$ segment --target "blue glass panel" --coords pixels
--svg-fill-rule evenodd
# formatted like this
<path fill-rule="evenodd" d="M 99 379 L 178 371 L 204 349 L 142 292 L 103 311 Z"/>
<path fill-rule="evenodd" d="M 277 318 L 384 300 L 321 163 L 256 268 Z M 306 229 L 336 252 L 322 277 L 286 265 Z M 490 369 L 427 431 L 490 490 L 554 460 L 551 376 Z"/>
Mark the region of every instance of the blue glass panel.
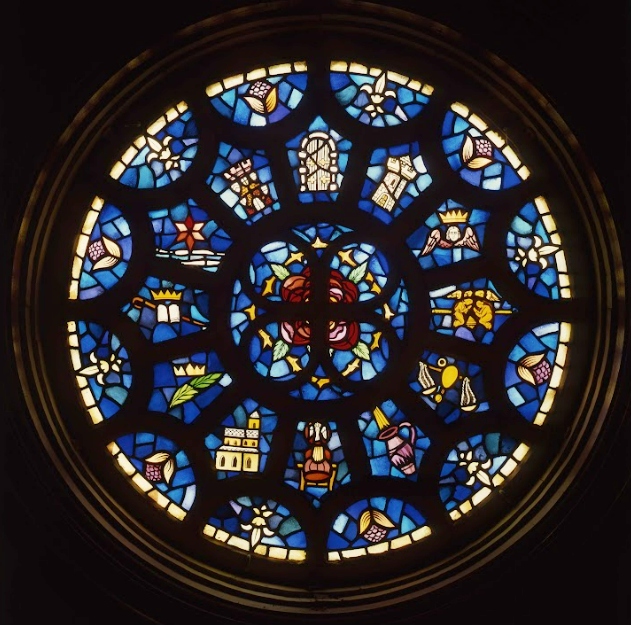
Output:
<path fill-rule="evenodd" d="M 444 151 L 453 170 L 459 173 L 462 179 L 472 185 L 488 190 L 496 191 L 510 188 L 518 184 L 530 174 L 519 164 L 520 175 L 506 157 L 503 151 L 507 146 L 500 148 L 496 145 L 505 143 L 496 132 L 493 137 L 495 141 L 490 138 L 488 129 L 482 132 L 470 122 L 472 115 L 468 115 L 468 120 L 451 110 L 445 116 L 442 134 Z"/>
<path fill-rule="evenodd" d="M 209 295 L 202 290 L 188 288 L 183 285 L 153 277 L 149 277 L 131 303 L 125 305 L 122 310 L 134 321 L 138 324 L 144 336 L 153 342 L 157 343 L 192 334 L 206 329 L 209 322 Z"/>
<path fill-rule="evenodd" d="M 138 472 L 166 497 L 187 511 L 191 508 L 195 498 L 196 486 L 194 475 L 187 455 L 173 441 L 157 434 L 146 432 L 125 435 L 116 439 L 116 443 Z"/>
<path fill-rule="evenodd" d="M 480 256 L 484 241 L 485 228 L 490 215 L 488 212 L 477 209 L 470 210 L 451 200 L 447 200 L 440 208 L 427 219 L 424 224 L 409 237 L 407 241 L 408 245 L 418 260 L 423 269 L 443 266 L 471 259 Z"/>
<path fill-rule="evenodd" d="M 347 113 L 362 123 L 376 127 L 395 126 L 417 116 L 429 100 L 429 96 L 421 92 L 421 86 L 419 82 L 397 74 L 397 81 L 393 81 L 394 75 L 390 72 L 371 68 L 370 75 L 364 73 L 332 71 L 330 75 L 331 86 L 339 103 L 343 106 Z M 431 90 L 426 89 L 430 94 Z"/>
<path fill-rule="evenodd" d="M 209 186 L 236 215 L 250 224 L 280 208 L 268 158 L 263 150 L 255 150 L 243 148 L 237 148 L 222 141 L 219 145 L 219 153 L 213 167 L 212 173 L 206 182 Z"/>
<path fill-rule="evenodd" d="M 319 507 L 321 498 L 331 491 L 342 485 L 349 483 L 351 478 L 335 422 L 314 420 L 310 422 L 302 421 L 298 423 L 292 451 L 290 455 L 284 477 L 285 482 L 292 487 L 304 492 L 314 506 Z"/>
<path fill-rule="evenodd" d="M 271 547 L 276 547 L 305 550 L 307 544 L 305 534 L 296 518 L 292 516 L 288 509 L 274 501 L 255 496 L 235 498 L 217 509 L 209 519 L 208 524 L 216 529 L 225 531 L 229 536 L 234 536 L 247 541 L 246 550 L 253 551 L 260 545 Z"/>
<path fill-rule="evenodd" d="M 302 99 L 307 86 L 307 73 L 303 71 L 291 72 L 288 63 L 287 68 L 280 74 L 276 73 L 276 68 L 259 69 L 247 75 L 258 74 L 258 78 L 241 82 L 238 86 L 222 91 L 210 98 L 210 102 L 219 113 L 239 124 L 260 127 L 280 121 L 296 108 Z"/>
<path fill-rule="evenodd" d="M 408 533 L 425 525 L 425 518 L 412 506 L 398 499 L 383 497 L 374 497 L 370 499 L 364 499 L 356 502 L 334 520 L 327 542 L 328 549 L 339 550 L 366 547 L 393 539 Z"/>
<path fill-rule="evenodd" d="M 383 149 L 379 148 L 372 153 L 364 184 L 361 193 L 360 208 L 374 215 L 384 222 L 389 223 L 411 204 L 431 183 L 431 177 L 428 173 L 420 153 L 419 143 L 415 142 Z"/>
<path fill-rule="evenodd" d="M 225 371 L 217 355 L 213 352 L 199 352 L 188 357 L 178 358 L 154 365 L 154 386 L 149 405 L 149 410 L 167 413 L 187 423 L 194 421 L 202 410 L 211 403 L 232 380 Z"/>
<path fill-rule="evenodd" d="M 228 235 L 206 212 L 199 208 L 193 200 L 189 200 L 171 209 L 154 210 L 149 213 L 155 235 L 156 254 L 157 258 L 167 258 L 175 260 L 186 266 L 198 267 L 210 272 L 217 271 L 226 253 L 232 242 Z"/>
<path fill-rule="evenodd" d="M 250 399 L 247 399 L 226 418 L 222 421 L 220 427 L 214 432 L 208 435 L 205 440 L 206 446 L 211 454 L 218 480 L 238 476 L 259 474 L 264 471 L 272 440 L 272 435 L 277 423 L 277 417 L 273 412 Z"/>
<path fill-rule="evenodd" d="M 544 220 L 544 213 L 551 222 L 551 227 L 556 228 L 541 197 L 535 201 L 542 203 L 543 214 L 536 208 L 535 202 L 528 202 L 513 220 L 506 239 L 507 253 L 510 268 L 521 282 L 538 295 L 552 299 L 558 299 L 562 297 L 569 297 L 569 288 L 561 289 L 559 263 L 562 268 L 566 287 L 570 284 L 566 273 L 565 256 L 560 243 L 560 236 L 554 230 L 550 232 Z"/>
<path fill-rule="evenodd" d="M 415 370 L 410 376 L 410 386 L 428 406 L 435 410 L 446 423 L 450 423 L 461 417 L 474 412 L 482 412 L 490 409 L 485 397 L 481 368 L 476 365 L 451 357 L 447 357 L 425 350 L 422 355 Z"/>
<path fill-rule="evenodd" d="M 441 473 L 439 493 L 448 511 L 452 510 L 473 496 L 476 492 L 485 487 L 492 490 L 496 487 L 493 479 L 513 453 L 518 445 L 516 441 L 499 433 L 489 433 L 484 435 L 476 435 L 460 442 L 450 451 L 442 468 Z"/>
<path fill-rule="evenodd" d="M 487 343 L 491 343 L 498 329 L 516 309 L 501 297 L 491 280 L 484 278 L 458 285 L 444 287 L 430 292 L 430 303 L 432 315 L 430 319 L 430 329 L 440 333 L 455 336 L 466 340 Z"/>
<path fill-rule="evenodd" d="M 185 110 L 174 119 L 168 122 L 166 115 L 161 118 L 166 124 L 158 131 L 151 130 L 155 125 L 150 126 L 146 133 L 137 139 L 133 145 L 136 153 L 117 180 L 127 186 L 144 189 L 162 187 L 181 177 L 184 172 L 189 168 L 197 151 L 197 145 L 199 138 L 198 131 L 191 110 Z"/>
<path fill-rule="evenodd" d="M 550 323 L 535 328 L 520 338 L 519 342 L 515 346 L 510 353 L 505 372 L 505 384 L 510 401 L 516 406 L 520 414 L 529 421 L 533 422 L 542 404 L 550 384 L 559 344 L 560 323 Z"/>
<path fill-rule="evenodd" d="M 127 350 L 121 343 L 117 336 L 98 324 L 79 321 L 75 324 L 78 343 L 78 352 L 81 366 L 76 370 L 76 374 L 86 381 L 95 403 L 103 418 L 108 418 L 117 413 L 126 400 L 132 383 L 131 367 Z"/>
<path fill-rule="evenodd" d="M 359 428 L 362 433 L 372 474 L 378 476 L 405 478 L 416 481 L 417 477 L 417 470 L 425 452 L 429 446 L 430 441 L 417 426 L 411 423 L 392 401 L 389 400 L 380 404 L 375 410 L 362 413 L 358 421 Z"/>
<path fill-rule="evenodd" d="M 289 163 L 293 171 L 294 179 L 299 191 L 298 197 L 301 202 L 327 202 L 336 200 L 344 178 L 349 154 L 352 144 L 329 126 L 321 117 L 317 117 L 311 124 L 307 131 L 301 133 L 287 143 Z"/>

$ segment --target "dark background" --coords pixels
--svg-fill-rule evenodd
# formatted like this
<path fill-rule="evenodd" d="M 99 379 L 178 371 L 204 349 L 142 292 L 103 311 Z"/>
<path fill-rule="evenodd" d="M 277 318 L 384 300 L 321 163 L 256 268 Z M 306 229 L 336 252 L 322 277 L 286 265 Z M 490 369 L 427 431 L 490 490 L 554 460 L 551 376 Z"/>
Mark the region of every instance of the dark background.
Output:
<path fill-rule="evenodd" d="M 12 374 L 2 380 L 3 399 L 0 414 L 0 623 L 28 625 L 50 620 L 73 624 L 130 623 L 265 622 L 265 614 L 241 614 L 220 606 L 214 618 L 169 595 L 167 584 L 150 583 L 118 566 L 95 545 L 82 522 L 84 513 L 56 474 L 36 436 Z M 8 314 L 11 258 L 19 220 L 39 170 L 60 135 L 89 97 L 125 63 L 179 29 L 213 14 L 247 4 L 242 2 L 214 2 L 197 9 L 180 2 L 169 6 L 129 1 L 84 4 L 79 9 L 57 3 L 13 5 L 2 10 L 1 58 L 2 106 L 0 120 L 0 210 L 7 241 L 1 248 L 4 312 Z M 383 3 L 419 13 L 449 26 L 507 61 L 544 93 L 576 135 L 601 180 L 624 245 L 631 228 L 629 179 L 631 143 L 630 52 L 631 4 L 609 0 L 594 3 L 568 0 L 499 0 L 408 2 Z M 555 519 L 557 529 L 522 551 L 506 570 L 498 567 L 468 587 L 442 595 L 439 605 L 421 601 L 406 608 L 410 621 L 429 623 L 568 623 L 631 624 L 631 489 L 627 485 L 631 472 L 631 423 L 625 418 L 631 385 L 626 365 L 611 419 L 592 462 L 588 477 Z M 394 622 L 383 615 L 351 617 L 347 622 Z M 10 325 L 4 323 L 6 351 L 10 353 Z"/>

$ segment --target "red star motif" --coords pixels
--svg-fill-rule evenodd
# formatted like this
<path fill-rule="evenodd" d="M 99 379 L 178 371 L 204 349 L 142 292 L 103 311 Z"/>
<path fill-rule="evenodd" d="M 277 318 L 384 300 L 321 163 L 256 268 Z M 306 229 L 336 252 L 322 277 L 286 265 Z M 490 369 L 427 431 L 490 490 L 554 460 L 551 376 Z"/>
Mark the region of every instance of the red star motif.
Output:
<path fill-rule="evenodd" d="M 193 221 L 191 215 L 188 215 L 184 222 L 173 222 L 178 231 L 176 242 L 184 241 L 189 251 L 192 251 L 196 240 L 203 241 L 204 237 L 201 232 L 202 229 L 207 222 L 202 221 L 198 222 Z"/>

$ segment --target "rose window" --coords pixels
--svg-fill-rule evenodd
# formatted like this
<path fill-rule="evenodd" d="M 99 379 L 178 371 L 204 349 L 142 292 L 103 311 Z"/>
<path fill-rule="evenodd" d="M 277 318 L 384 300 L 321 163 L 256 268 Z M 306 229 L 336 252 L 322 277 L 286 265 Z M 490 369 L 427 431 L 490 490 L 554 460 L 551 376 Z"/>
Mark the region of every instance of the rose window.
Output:
<path fill-rule="evenodd" d="M 376 494 L 337 511 L 325 543 L 328 562 L 378 555 L 431 538 L 432 530 L 424 508 L 404 499 L 423 472 L 423 458 L 432 445 L 431 432 L 468 419 L 468 433 L 445 456 L 435 488 L 449 521 L 460 521 L 513 477 L 532 450 L 507 419 L 496 431 L 474 430 L 475 419 L 493 408 L 487 396 L 490 375 L 480 363 L 505 324 L 520 325 L 520 309 L 506 297 L 494 267 L 478 263 L 479 271 L 464 268 L 484 254 L 494 216 L 482 203 L 464 204 L 438 191 L 424 199 L 434 180 L 423 159 L 423 141 L 389 145 L 386 127 L 420 123 L 436 89 L 416 78 L 351 62 L 330 62 L 330 85 L 338 106 L 357 121 L 348 127 L 376 138 L 366 169 L 353 166 L 353 141 L 332 128 L 322 114 L 286 144 L 283 164 L 263 149 L 252 149 L 263 127 L 274 137 L 274 124 L 300 110 L 310 82 L 305 61 L 253 69 L 208 85 L 208 113 L 252 129 L 237 142 L 228 133 L 220 139 L 203 191 L 190 187 L 190 197 L 174 206 L 155 207 L 144 215 L 153 237 L 153 271 L 120 311 L 130 334 L 136 328 L 149 344 L 172 343 L 171 357 L 154 363 L 147 425 L 175 419 L 190 427 L 206 422 L 207 479 L 251 482 L 252 493 L 222 501 L 202 529 L 207 539 L 266 558 L 308 560 L 309 539 L 293 509 L 257 495 L 257 481 L 267 481 L 268 463 L 287 463 L 278 480 L 300 491 L 315 508 L 324 505 L 331 492 L 379 477 Z M 522 286 L 520 299 L 542 298 L 558 315 L 526 323 L 505 363 L 505 393 L 517 417 L 543 427 L 564 377 L 572 326 L 555 303 L 572 297 L 562 238 L 545 197 L 537 194 L 517 210 L 504 235 L 504 265 Z M 445 161 L 466 184 L 500 195 L 531 175 L 512 144 L 479 113 L 456 101 L 445 110 L 439 137 Z M 128 419 L 130 432 L 112 439 L 107 447 L 118 467 L 142 493 L 177 519 L 184 519 L 197 502 L 196 475 L 185 449 L 148 427 L 136 432 Z M 182 101 L 151 124 L 124 150 L 109 175 L 141 194 L 185 178 L 199 148 L 200 129 L 188 104 Z M 124 412 L 136 370 L 122 339 L 106 325 L 79 319 L 68 322 L 70 347 L 81 397 L 95 426 Z M 122 282 L 136 249 L 124 204 L 96 197 L 86 216 L 76 251 L 69 297 L 95 306 Z M 237 368 L 215 348 L 214 335 L 231 333 Z M 295 187 L 283 201 L 277 181 L 281 169 L 293 172 Z M 411 483 L 390 497 L 384 479 Z M 281 395 L 292 399 L 290 411 L 273 408 Z M 229 391 L 234 408 L 219 398 Z M 467 341 L 481 345 L 479 350 L 464 347 Z"/>
<path fill-rule="evenodd" d="M 125 514 L 173 550 L 253 584 L 265 579 L 288 587 L 315 588 L 360 583 L 363 562 L 376 562 L 380 581 L 430 565 L 480 540 L 544 482 L 543 474 L 564 447 L 587 374 L 590 332 L 597 318 L 581 229 L 557 168 L 528 133 L 515 130 L 515 111 L 432 68 L 433 61 L 371 64 L 318 52 L 281 61 L 252 62 L 228 71 L 196 65 L 179 87 L 176 82 L 114 120 L 64 199 L 67 212 L 55 231 L 71 228 L 76 238 L 54 236 L 44 269 L 57 272 L 40 287 L 57 290 L 63 274 L 66 302 L 47 313 L 47 326 L 63 330 L 65 344 L 51 340 L 43 349 L 57 351 L 55 385 L 73 389 L 61 420 L 79 443 L 86 465 Z"/>

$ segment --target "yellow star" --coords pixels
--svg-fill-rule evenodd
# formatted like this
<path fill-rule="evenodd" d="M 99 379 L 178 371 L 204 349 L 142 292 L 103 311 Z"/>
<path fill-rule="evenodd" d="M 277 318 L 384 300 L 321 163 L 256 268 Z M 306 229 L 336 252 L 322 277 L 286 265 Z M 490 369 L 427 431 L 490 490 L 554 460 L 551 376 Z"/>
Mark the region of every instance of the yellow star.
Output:
<path fill-rule="evenodd" d="M 323 242 L 318 236 L 314 242 L 312 243 L 312 247 L 315 249 L 323 249 L 327 247 L 328 243 Z"/>
<path fill-rule="evenodd" d="M 381 293 L 381 289 L 377 282 L 374 282 L 372 285 L 370 290 L 378 294 Z"/>
<path fill-rule="evenodd" d="M 262 293 L 263 296 L 274 293 L 273 292 L 273 285 L 276 278 L 275 276 L 271 276 L 265 280 L 264 283 L 264 289 Z"/>
<path fill-rule="evenodd" d="M 328 378 L 321 378 L 316 376 L 312 376 L 311 381 L 313 383 L 320 389 L 324 386 L 330 383 L 330 379 Z"/>
<path fill-rule="evenodd" d="M 352 259 L 352 255 L 353 249 L 348 249 L 350 250 L 341 250 L 338 254 L 338 255 L 342 261 L 353 267 L 355 267 L 357 264 L 353 258 Z"/>
<path fill-rule="evenodd" d="M 272 347 L 273 344 L 270 335 L 266 332 L 264 330 L 260 329 L 258 332 L 259 336 L 262 338 L 263 342 L 263 347 Z"/>
<path fill-rule="evenodd" d="M 286 266 L 291 264 L 293 262 L 302 262 L 304 255 L 302 252 L 293 252 L 288 258 L 286 262 L 285 263 Z"/>
<path fill-rule="evenodd" d="M 380 339 L 382 335 L 382 332 L 376 332 L 374 336 L 373 341 L 370 347 L 371 351 L 378 348 L 379 347 Z"/>
<path fill-rule="evenodd" d="M 386 303 L 383 308 L 384 310 L 384 316 L 387 321 L 391 320 L 395 315 L 395 314 L 390 308 L 388 304 Z"/>
<path fill-rule="evenodd" d="M 293 356 L 287 356 L 286 359 L 289 363 L 292 369 L 292 372 L 298 372 L 302 370 L 302 367 L 300 363 L 298 358 Z"/>
<path fill-rule="evenodd" d="M 256 316 L 256 308 L 254 304 L 251 305 L 251 306 L 244 309 L 245 314 L 246 313 L 250 320 L 254 320 Z"/>
<path fill-rule="evenodd" d="M 355 358 L 347 367 L 342 373 L 342 375 L 346 377 L 355 371 L 359 368 L 360 360 L 359 358 Z"/>

